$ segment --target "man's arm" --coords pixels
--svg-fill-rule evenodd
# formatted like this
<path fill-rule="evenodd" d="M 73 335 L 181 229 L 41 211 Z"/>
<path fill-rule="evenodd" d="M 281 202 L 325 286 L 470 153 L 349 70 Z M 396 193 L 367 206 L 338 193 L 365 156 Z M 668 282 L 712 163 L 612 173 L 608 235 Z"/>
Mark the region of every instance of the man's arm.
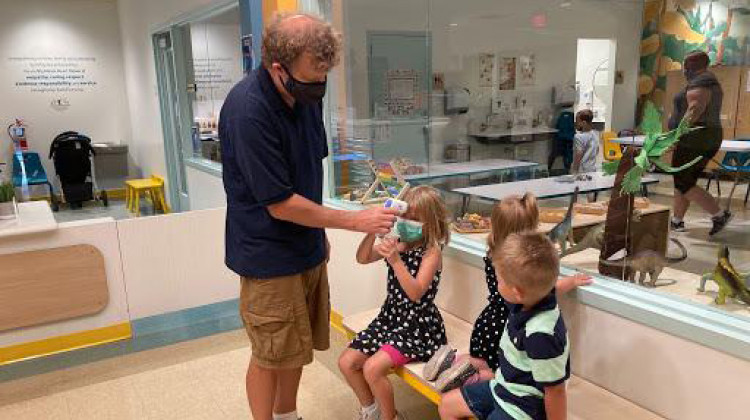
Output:
<path fill-rule="evenodd" d="M 686 94 L 688 106 L 686 113 L 688 120 L 691 125 L 697 122 L 703 115 L 710 100 L 711 94 L 709 89 L 701 87 L 689 89 Z"/>
<path fill-rule="evenodd" d="M 324 207 L 293 192 L 292 183 L 280 138 L 275 128 L 270 125 L 269 119 L 257 118 L 236 118 L 225 121 L 226 134 L 237 140 L 232 142 L 240 172 L 257 201 L 265 206 L 273 218 L 305 226 L 319 228 L 334 228 L 381 234 L 387 233 L 395 221 L 395 210 L 381 208 L 357 212 L 336 210 Z"/>
<path fill-rule="evenodd" d="M 544 387 L 544 399 L 546 415 L 548 420 L 565 420 L 567 417 L 567 399 L 565 382 L 549 387 Z"/>
<path fill-rule="evenodd" d="M 320 205 L 297 194 L 293 194 L 292 196 L 284 200 L 267 206 L 269 213 L 276 219 L 294 223 L 300 225 L 317 228 L 328 228 L 343 229 L 368 233 L 385 234 L 389 232 L 396 219 L 397 210 L 380 207 L 359 211 L 347 211 L 331 209 Z"/>

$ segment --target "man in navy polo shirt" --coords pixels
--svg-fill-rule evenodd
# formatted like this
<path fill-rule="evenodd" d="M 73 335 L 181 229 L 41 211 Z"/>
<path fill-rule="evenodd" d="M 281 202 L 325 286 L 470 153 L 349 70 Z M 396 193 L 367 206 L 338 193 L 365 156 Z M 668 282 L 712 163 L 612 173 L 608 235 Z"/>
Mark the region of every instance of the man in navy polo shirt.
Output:
<path fill-rule="evenodd" d="M 236 85 L 229 94 L 221 111 L 219 129 L 222 150 L 224 183 L 228 204 L 226 226 L 226 265 L 241 277 L 240 313 L 252 345 L 252 356 L 246 378 L 248 399 L 254 420 L 297 420 L 296 397 L 303 366 L 313 361 L 313 350 L 326 350 L 329 346 L 329 295 L 326 265 L 329 248 L 324 228 L 337 228 L 369 233 L 388 233 L 395 220 L 395 210 L 378 208 L 354 212 L 333 210 L 322 206 L 323 178 L 323 160 L 328 154 L 326 135 L 322 117 L 322 99 L 326 90 L 327 73 L 339 60 L 340 36 L 328 24 L 312 16 L 297 14 L 277 17 L 264 32 L 262 66 Z"/>

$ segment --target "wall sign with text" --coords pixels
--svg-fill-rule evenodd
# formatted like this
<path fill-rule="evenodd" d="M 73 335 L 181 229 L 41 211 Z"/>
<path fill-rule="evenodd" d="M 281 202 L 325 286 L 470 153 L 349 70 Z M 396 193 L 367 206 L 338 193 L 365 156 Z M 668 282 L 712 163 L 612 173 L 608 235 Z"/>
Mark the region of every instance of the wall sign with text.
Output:
<path fill-rule="evenodd" d="M 6 58 L 6 62 L 15 69 L 14 76 L 11 81 L 16 89 L 37 93 L 88 92 L 97 88 L 98 82 L 91 72 L 97 64 L 97 57 L 79 56 L 15 56 Z"/>

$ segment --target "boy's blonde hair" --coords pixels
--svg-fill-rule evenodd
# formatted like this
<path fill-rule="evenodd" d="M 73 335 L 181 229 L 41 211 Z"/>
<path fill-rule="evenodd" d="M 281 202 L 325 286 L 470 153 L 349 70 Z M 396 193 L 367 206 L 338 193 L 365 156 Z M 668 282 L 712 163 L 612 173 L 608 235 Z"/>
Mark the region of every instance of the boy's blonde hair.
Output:
<path fill-rule="evenodd" d="M 497 247 L 492 255 L 493 263 L 500 276 L 504 281 L 521 289 L 535 299 L 545 296 L 554 288 L 559 272 L 559 260 L 558 253 L 551 241 L 543 234 L 535 232 L 513 233 L 506 238 L 501 247 Z"/>
<path fill-rule="evenodd" d="M 531 193 L 527 193 L 522 196 L 514 195 L 505 198 L 494 206 L 491 216 L 491 232 L 488 238 L 488 246 L 490 256 L 498 246 L 499 247 L 510 234 L 526 231 L 532 231 L 537 229 L 539 222 L 539 211 L 535 195 Z"/>
<path fill-rule="evenodd" d="M 404 195 L 402 199 L 408 204 L 409 208 L 408 213 L 413 214 L 417 220 L 423 224 L 422 228 L 423 236 L 423 245 L 427 247 L 441 247 L 447 244 L 450 238 L 450 231 L 446 206 L 440 194 L 435 188 L 428 186 L 418 186 L 409 189 Z"/>

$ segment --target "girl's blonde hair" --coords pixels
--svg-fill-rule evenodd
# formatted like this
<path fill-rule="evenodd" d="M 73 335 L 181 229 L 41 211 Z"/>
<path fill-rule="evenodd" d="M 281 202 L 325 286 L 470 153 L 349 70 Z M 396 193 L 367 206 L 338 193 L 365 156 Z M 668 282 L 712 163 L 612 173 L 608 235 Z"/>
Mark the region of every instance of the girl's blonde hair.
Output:
<path fill-rule="evenodd" d="M 447 244 L 450 238 L 450 233 L 447 210 L 443 200 L 438 192 L 435 188 L 428 186 L 418 186 L 409 189 L 402 198 L 408 205 L 408 214 L 412 215 L 415 219 L 423 224 L 422 229 L 423 235 L 422 244 L 427 247 L 441 247 Z"/>
<path fill-rule="evenodd" d="M 501 245 L 509 235 L 526 231 L 537 229 L 539 222 L 539 211 L 535 195 L 531 193 L 527 193 L 522 196 L 513 195 L 504 198 L 494 206 L 491 216 L 491 233 L 488 238 L 489 255 L 492 255 L 497 247 Z"/>

